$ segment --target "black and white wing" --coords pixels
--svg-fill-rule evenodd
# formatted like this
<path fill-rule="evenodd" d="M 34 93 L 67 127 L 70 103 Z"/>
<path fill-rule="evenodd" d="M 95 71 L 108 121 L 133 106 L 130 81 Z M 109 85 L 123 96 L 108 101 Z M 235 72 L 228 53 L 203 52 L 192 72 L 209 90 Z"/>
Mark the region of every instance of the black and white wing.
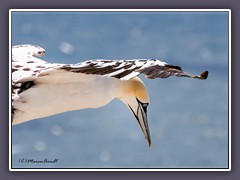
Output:
<path fill-rule="evenodd" d="M 155 59 L 144 59 L 122 60 L 90 60 L 82 62 L 75 64 L 65 64 L 49 63 L 38 58 L 42 56 L 46 53 L 44 49 L 38 46 L 30 45 L 18 45 L 12 47 L 12 79 L 13 93 L 12 91 L 13 99 L 18 96 L 22 92 L 28 89 L 34 85 L 39 77 L 45 76 L 46 79 L 50 74 L 56 74 L 64 71 L 72 73 L 78 73 L 96 75 L 117 78 L 121 80 L 128 80 L 142 73 L 146 75 L 146 77 L 151 79 L 158 78 L 166 78 L 170 76 L 189 77 L 191 78 L 206 79 L 208 75 L 208 71 L 205 71 L 198 76 L 189 74 L 189 73 L 183 71 L 179 66 L 175 66 L 171 65 L 159 60 Z"/>
<path fill-rule="evenodd" d="M 70 64 L 62 66 L 61 69 L 72 72 L 77 73 L 93 74 L 98 75 L 117 78 L 121 80 L 128 80 L 142 73 L 146 75 L 146 77 L 150 79 L 161 78 L 166 78 L 170 76 L 188 77 L 193 78 L 202 79 L 206 79 L 208 75 L 208 71 L 205 71 L 199 75 L 192 75 L 188 73 L 183 71 L 179 66 L 175 66 L 171 65 L 159 60 L 155 59 L 144 59 L 122 60 L 105 60 L 102 59 L 98 60 L 89 60 L 81 63 L 75 64 Z"/>

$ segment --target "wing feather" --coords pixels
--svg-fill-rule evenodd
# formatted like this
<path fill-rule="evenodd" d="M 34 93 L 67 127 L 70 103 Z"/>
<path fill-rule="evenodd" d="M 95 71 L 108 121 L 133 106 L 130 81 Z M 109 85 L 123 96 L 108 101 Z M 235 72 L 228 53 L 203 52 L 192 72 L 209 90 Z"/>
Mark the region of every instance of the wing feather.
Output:
<path fill-rule="evenodd" d="M 128 80 L 142 73 L 146 75 L 146 77 L 150 79 L 161 78 L 166 78 L 170 76 L 188 77 L 192 78 L 205 79 L 207 78 L 208 72 L 206 71 L 201 75 L 198 76 L 189 74 L 190 73 L 185 72 L 178 66 L 176 66 L 170 65 L 166 63 L 156 59 L 136 59 L 134 60 L 90 60 L 86 62 L 85 63 L 83 67 L 82 63 L 81 63 L 70 65 L 70 64 L 62 66 L 61 69 L 72 72 L 79 73 L 91 74 L 117 78 L 123 80 Z"/>

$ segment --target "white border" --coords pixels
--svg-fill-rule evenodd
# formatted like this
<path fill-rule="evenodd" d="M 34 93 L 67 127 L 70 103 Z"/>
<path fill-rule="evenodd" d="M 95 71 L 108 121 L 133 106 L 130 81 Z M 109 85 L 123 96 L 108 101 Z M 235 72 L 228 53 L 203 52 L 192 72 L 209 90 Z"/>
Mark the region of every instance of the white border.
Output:
<path fill-rule="evenodd" d="M 55 12 L 59 11 L 64 12 L 81 12 L 79 11 L 86 12 L 174 12 L 172 11 L 179 12 L 194 12 L 192 11 L 201 12 L 225 12 L 223 11 L 231 12 L 231 10 L 229 9 L 10 9 L 9 12 L 17 11 L 18 12 L 42 12 L 40 11 L 49 12 Z"/>
<path fill-rule="evenodd" d="M 229 117 L 228 121 L 229 131 L 228 137 L 229 142 L 228 146 L 229 146 L 228 169 L 211 169 L 207 168 L 201 169 L 160 169 L 162 168 L 156 169 L 147 168 L 143 169 L 130 169 L 132 168 L 124 169 L 100 169 L 102 168 L 96 169 L 72 169 L 68 168 L 64 169 L 59 168 L 51 169 L 53 168 L 43 169 L 12 169 L 11 164 L 12 166 L 12 151 L 11 153 L 12 147 L 11 136 L 12 132 L 11 119 L 9 119 L 9 170 L 12 171 L 231 171 L 231 10 L 229 9 L 10 9 L 9 12 L 9 117 L 12 117 L 11 110 L 11 60 L 11 44 L 12 40 L 11 39 L 11 16 L 12 12 L 195 12 L 229 12 L 229 30 L 228 28 L 229 34 L 229 42 L 228 40 L 229 45 L 228 52 L 229 50 L 228 60 L 229 64 L 228 83 L 228 96 L 229 94 L 228 109 Z"/>
<path fill-rule="evenodd" d="M 231 171 L 231 10 L 228 11 L 229 15 L 229 20 L 228 18 L 229 24 L 229 30 L 228 28 L 229 36 L 229 49 L 228 47 L 229 54 L 228 58 L 229 64 L 229 69 L 228 78 L 229 76 L 228 83 L 228 87 L 229 85 L 228 89 L 229 99 L 228 103 L 230 104 L 228 104 L 229 110 L 228 108 L 229 118 L 228 116 L 229 120 L 228 122 L 229 128 L 229 136 L 228 141 L 229 139 L 229 145 L 228 143 L 229 147 L 229 171 Z"/>

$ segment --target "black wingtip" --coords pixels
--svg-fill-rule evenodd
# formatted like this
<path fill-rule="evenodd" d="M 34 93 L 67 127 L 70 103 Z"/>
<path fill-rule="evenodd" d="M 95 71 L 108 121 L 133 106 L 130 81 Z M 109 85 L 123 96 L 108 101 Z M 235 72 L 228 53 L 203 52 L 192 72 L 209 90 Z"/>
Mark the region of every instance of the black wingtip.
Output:
<path fill-rule="evenodd" d="M 205 71 L 200 74 L 200 79 L 207 79 L 208 75 L 208 71 Z"/>

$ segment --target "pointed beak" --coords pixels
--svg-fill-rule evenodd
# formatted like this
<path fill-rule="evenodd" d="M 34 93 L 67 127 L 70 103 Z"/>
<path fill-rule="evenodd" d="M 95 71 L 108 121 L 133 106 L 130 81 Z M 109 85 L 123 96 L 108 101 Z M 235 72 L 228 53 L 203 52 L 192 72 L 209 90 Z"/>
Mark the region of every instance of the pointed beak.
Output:
<path fill-rule="evenodd" d="M 149 130 L 148 126 L 147 115 L 147 109 L 148 103 L 144 103 L 140 102 L 137 98 L 138 106 L 138 107 L 136 111 L 134 111 L 131 107 L 130 105 L 129 107 L 133 113 L 139 124 L 145 137 L 145 138 L 147 141 L 149 148 L 151 145 L 151 139 Z"/>

